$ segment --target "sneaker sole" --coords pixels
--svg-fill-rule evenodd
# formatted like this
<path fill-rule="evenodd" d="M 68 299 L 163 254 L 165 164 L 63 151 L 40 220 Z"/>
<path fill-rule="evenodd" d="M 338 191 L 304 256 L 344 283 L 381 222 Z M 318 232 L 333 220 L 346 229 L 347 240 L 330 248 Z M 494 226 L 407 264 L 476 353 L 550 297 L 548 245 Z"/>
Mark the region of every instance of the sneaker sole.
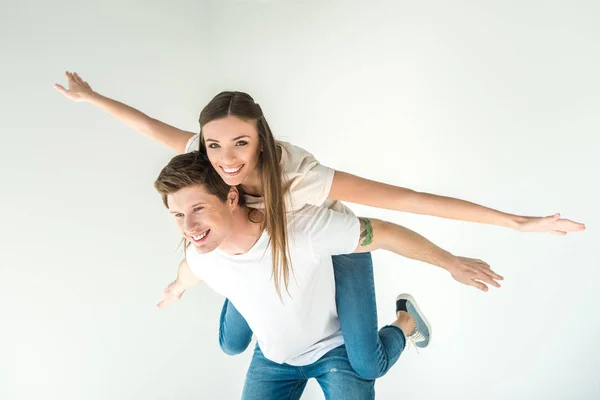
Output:
<path fill-rule="evenodd" d="M 432 338 L 432 329 L 430 324 L 425 315 L 421 310 L 413 296 L 409 294 L 401 294 L 397 296 L 396 301 L 403 299 L 410 301 L 417 312 L 427 327 L 429 331 L 429 341 L 426 347 L 427 347 L 431 344 Z"/>

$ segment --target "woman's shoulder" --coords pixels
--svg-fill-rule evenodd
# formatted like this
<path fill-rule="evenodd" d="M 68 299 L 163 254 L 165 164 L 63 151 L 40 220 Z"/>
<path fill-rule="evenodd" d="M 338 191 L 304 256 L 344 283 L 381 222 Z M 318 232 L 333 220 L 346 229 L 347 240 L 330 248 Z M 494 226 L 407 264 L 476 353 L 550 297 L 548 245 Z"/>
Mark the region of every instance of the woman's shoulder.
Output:
<path fill-rule="evenodd" d="M 303 148 L 288 142 L 278 140 L 277 143 L 281 150 L 281 154 L 280 163 L 284 169 L 296 169 L 302 165 L 311 164 L 317 162 L 317 161 L 312 154 Z"/>

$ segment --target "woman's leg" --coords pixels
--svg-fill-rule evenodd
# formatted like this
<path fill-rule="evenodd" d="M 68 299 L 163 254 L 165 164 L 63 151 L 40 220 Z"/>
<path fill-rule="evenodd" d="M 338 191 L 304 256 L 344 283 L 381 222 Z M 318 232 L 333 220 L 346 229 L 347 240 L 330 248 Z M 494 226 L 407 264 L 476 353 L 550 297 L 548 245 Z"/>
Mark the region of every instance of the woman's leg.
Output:
<path fill-rule="evenodd" d="M 387 326 L 378 331 L 378 324 L 373 273 L 373 265 L 370 253 L 357 253 L 345 255 L 332 256 L 335 277 L 337 310 L 348 356 L 351 365 L 358 375 L 365 379 L 376 379 L 384 375 L 398 359 L 405 346 L 405 337 L 401 329 L 395 326 Z"/>
<path fill-rule="evenodd" d="M 219 343 L 222 350 L 229 355 L 236 355 L 241 353 L 247 348 L 251 341 L 253 333 L 243 316 L 242 316 L 228 299 L 226 299 L 223 306 L 220 318 L 219 337 Z"/>

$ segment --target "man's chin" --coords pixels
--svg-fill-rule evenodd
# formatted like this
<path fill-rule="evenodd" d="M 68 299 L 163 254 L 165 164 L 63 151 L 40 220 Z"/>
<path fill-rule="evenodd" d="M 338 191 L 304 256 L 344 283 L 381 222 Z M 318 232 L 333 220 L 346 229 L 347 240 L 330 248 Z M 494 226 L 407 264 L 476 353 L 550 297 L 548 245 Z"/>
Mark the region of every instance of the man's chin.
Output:
<path fill-rule="evenodd" d="M 212 252 L 217 247 L 210 244 L 196 244 L 192 243 L 192 244 L 197 252 L 201 254 L 204 254 Z"/>

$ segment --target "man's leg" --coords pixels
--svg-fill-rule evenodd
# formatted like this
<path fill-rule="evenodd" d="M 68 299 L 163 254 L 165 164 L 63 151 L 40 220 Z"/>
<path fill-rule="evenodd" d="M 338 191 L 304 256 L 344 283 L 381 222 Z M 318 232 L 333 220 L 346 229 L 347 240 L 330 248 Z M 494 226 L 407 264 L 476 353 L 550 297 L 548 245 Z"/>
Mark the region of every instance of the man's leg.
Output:
<path fill-rule="evenodd" d="M 316 378 L 324 393 L 326 400 L 367 400 L 375 398 L 375 392 L 374 388 L 375 380 L 366 380 L 361 378 L 355 371 L 350 364 L 345 346 L 342 345 L 330 351 L 315 363 L 307 367 L 301 367 L 311 377 Z"/>
<path fill-rule="evenodd" d="M 249 369 L 247 373 L 241 400 L 279 400 L 283 399 L 296 400 L 300 399 L 307 383 L 307 379 L 302 373 L 299 367 L 291 366 L 287 364 L 278 364 L 265 358 L 257 344 Z"/>
<path fill-rule="evenodd" d="M 247 348 L 251 341 L 253 333 L 243 316 L 242 316 L 227 298 L 224 303 L 220 317 L 219 338 L 219 343 L 222 350 L 229 355 L 236 355 L 241 353 Z"/>

